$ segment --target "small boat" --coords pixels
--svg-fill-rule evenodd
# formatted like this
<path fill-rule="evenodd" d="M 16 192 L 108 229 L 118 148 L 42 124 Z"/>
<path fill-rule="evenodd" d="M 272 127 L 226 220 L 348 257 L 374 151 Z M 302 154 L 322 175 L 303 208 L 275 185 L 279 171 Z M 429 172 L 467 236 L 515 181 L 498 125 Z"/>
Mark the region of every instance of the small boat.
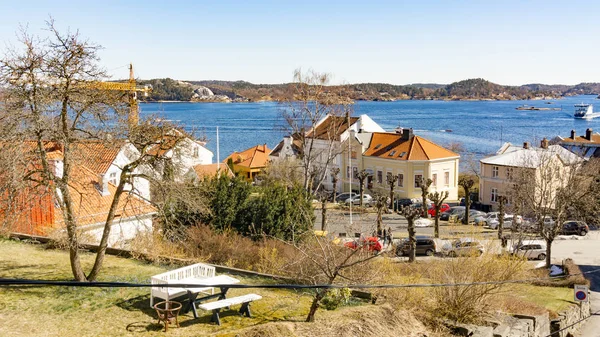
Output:
<path fill-rule="evenodd" d="M 600 117 L 600 113 L 594 113 L 593 110 L 593 105 L 591 104 L 585 104 L 581 103 L 583 104 L 577 104 L 574 106 L 575 108 L 574 118 L 579 119 L 590 119 L 598 117 Z"/>

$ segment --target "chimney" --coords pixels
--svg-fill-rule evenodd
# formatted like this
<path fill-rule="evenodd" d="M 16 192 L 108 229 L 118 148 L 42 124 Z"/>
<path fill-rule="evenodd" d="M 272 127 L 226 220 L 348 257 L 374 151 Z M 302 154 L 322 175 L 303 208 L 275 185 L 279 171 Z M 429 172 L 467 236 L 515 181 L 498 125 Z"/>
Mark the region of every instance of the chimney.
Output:
<path fill-rule="evenodd" d="M 593 140 L 592 139 L 592 135 L 593 131 L 591 128 L 587 128 L 589 129 L 586 129 L 586 136 L 585 138 L 589 141 Z"/>
<path fill-rule="evenodd" d="M 544 137 L 541 142 L 541 148 L 543 149 L 547 149 L 549 144 L 549 141 Z"/>
<path fill-rule="evenodd" d="M 398 127 L 394 129 L 395 133 L 400 134 L 404 133 L 403 132 L 403 128 L 399 127 Z"/>
<path fill-rule="evenodd" d="M 402 129 L 402 140 L 410 140 L 412 139 L 414 135 L 413 134 L 413 130 L 412 128 L 408 128 L 406 129 Z"/>
<path fill-rule="evenodd" d="M 524 142 L 523 145 L 523 149 L 529 149 L 529 142 Z"/>
<path fill-rule="evenodd" d="M 576 132 L 575 130 L 571 130 L 571 136 L 570 138 L 574 140 L 575 140 L 576 136 Z"/>
<path fill-rule="evenodd" d="M 99 174 L 98 177 L 98 189 L 102 196 L 108 196 L 110 193 L 108 187 L 108 177 L 106 177 L 106 175 Z"/>

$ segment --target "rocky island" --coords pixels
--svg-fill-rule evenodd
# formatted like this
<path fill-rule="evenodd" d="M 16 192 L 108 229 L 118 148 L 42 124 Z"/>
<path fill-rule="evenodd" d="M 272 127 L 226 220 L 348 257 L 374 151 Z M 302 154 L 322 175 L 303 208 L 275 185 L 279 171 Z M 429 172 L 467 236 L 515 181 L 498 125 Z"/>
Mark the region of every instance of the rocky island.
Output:
<path fill-rule="evenodd" d="M 574 86 L 560 85 L 529 84 L 518 86 L 506 86 L 493 83 L 483 79 L 469 79 L 445 85 L 441 84 L 422 83 L 406 85 L 395 85 L 383 83 L 371 83 L 349 84 L 346 89 L 349 98 L 353 100 L 380 101 L 411 100 L 459 100 L 470 101 L 493 100 L 531 100 L 554 99 L 566 96 L 586 94 L 600 94 L 600 83 L 582 83 Z M 138 81 L 143 85 L 151 85 L 153 89 L 146 101 L 176 101 L 199 102 L 246 102 L 277 101 L 286 100 L 293 96 L 293 83 L 275 84 L 255 84 L 244 81 L 181 81 L 167 78 Z"/>

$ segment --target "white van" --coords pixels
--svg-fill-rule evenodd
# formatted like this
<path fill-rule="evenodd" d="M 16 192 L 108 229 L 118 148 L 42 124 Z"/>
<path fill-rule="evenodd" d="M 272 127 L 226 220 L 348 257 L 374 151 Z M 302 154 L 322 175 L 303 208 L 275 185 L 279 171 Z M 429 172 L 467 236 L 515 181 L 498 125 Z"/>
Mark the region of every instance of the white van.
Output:
<path fill-rule="evenodd" d="M 517 244 L 513 247 L 512 252 L 513 255 L 522 256 L 528 259 L 533 259 L 544 260 L 546 257 L 546 245 L 545 241 L 537 240 L 531 240 L 529 241 L 524 241 L 520 244 Z"/>

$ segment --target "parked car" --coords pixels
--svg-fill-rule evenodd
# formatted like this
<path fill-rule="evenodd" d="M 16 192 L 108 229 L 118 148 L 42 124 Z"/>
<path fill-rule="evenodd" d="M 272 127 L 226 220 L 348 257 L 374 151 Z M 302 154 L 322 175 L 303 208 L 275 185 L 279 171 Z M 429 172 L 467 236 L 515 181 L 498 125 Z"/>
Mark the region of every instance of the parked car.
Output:
<path fill-rule="evenodd" d="M 491 223 L 491 222 L 495 220 L 498 220 L 499 212 L 490 212 L 485 219 L 486 224 L 489 228 Z"/>
<path fill-rule="evenodd" d="M 436 251 L 436 245 L 434 239 L 430 237 L 424 236 L 416 236 L 416 255 L 423 255 L 432 256 Z M 397 256 L 402 256 L 410 254 L 410 244 L 408 239 L 404 239 L 397 247 L 395 252 Z"/>
<path fill-rule="evenodd" d="M 568 221 L 564 222 L 560 231 L 559 234 L 564 235 L 577 235 L 584 236 L 589 232 L 589 228 L 587 224 L 585 222 L 581 221 Z"/>
<path fill-rule="evenodd" d="M 406 206 L 410 206 L 413 204 L 412 199 L 408 198 L 399 198 L 401 199 L 397 199 L 394 201 L 395 205 L 395 209 L 398 210 Z"/>
<path fill-rule="evenodd" d="M 478 242 L 473 240 L 467 239 L 455 240 L 451 245 L 444 246 L 442 249 L 443 254 L 450 257 L 465 256 L 470 256 L 481 255 L 484 251 L 484 247 Z"/>
<path fill-rule="evenodd" d="M 465 208 L 464 206 L 456 206 L 452 207 L 448 210 L 440 214 L 440 220 L 445 220 L 445 221 L 449 220 L 450 215 L 459 214 L 457 213 L 464 212 Z"/>
<path fill-rule="evenodd" d="M 517 214 L 516 218 L 512 215 L 505 215 L 503 225 L 503 229 L 508 229 L 512 230 L 513 229 L 513 220 L 515 223 L 515 227 L 514 228 L 519 229 L 522 225 L 523 227 L 524 228 L 529 226 L 528 222 L 524 223 L 522 216 L 518 215 Z M 491 229 L 498 229 L 499 224 L 499 220 L 495 219 L 490 222 L 489 227 Z"/>
<path fill-rule="evenodd" d="M 356 193 L 350 192 L 346 192 L 338 194 L 335 200 L 337 201 L 335 202 L 341 203 L 345 202 L 348 199 L 357 195 Z"/>
<path fill-rule="evenodd" d="M 479 218 L 481 219 L 482 218 L 487 215 L 486 213 L 478 210 L 473 210 L 472 208 L 469 212 L 469 223 L 477 224 L 478 222 L 475 220 Z M 463 215 L 464 217 L 464 212 Z M 478 220 L 480 221 L 482 220 Z"/>
<path fill-rule="evenodd" d="M 483 215 L 474 217 L 474 221 L 475 225 L 480 226 L 487 226 L 487 222 L 490 216 L 492 216 L 493 213 L 498 213 L 496 212 L 490 212 Z"/>
<path fill-rule="evenodd" d="M 546 242 L 539 240 L 533 240 L 529 241 L 525 241 L 520 244 L 515 245 L 512 249 L 512 254 L 517 256 L 521 256 L 530 259 L 535 259 L 542 260 L 546 258 Z"/>
<path fill-rule="evenodd" d="M 436 211 L 434 206 L 431 206 L 428 211 L 428 213 L 431 217 L 435 217 L 436 215 Z M 450 206 L 447 204 L 442 204 L 440 208 L 440 214 L 450 209 Z"/>
<path fill-rule="evenodd" d="M 384 248 L 377 237 L 369 237 L 347 242 L 343 246 L 353 249 L 361 248 L 362 249 L 366 249 L 372 252 L 379 253 Z"/>
<path fill-rule="evenodd" d="M 357 194 L 345 200 L 346 205 L 347 204 L 351 203 L 354 205 L 360 205 L 360 195 Z M 371 206 L 373 202 L 373 198 L 368 194 L 363 194 L 363 206 Z"/>

